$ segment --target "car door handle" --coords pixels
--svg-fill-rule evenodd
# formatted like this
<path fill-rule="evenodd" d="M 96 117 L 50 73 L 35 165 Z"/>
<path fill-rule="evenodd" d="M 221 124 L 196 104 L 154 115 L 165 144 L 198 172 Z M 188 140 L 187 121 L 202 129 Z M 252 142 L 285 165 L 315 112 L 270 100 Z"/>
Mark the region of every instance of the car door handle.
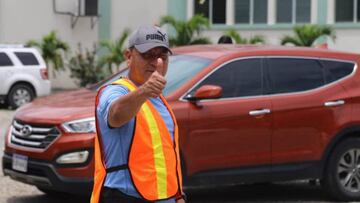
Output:
<path fill-rule="evenodd" d="M 329 107 L 331 107 L 343 105 L 345 104 L 345 101 L 343 100 L 339 100 L 335 101 L 329 101 L 324 103 L 324 106 Z"/>
<path fill-rule="evenodd" d="M 254 110 L 249 112 L 249 115 L 253 116 L 257 116 L 271 113 L 271 110 L 269 109 L 262 109 L 260 110 Z"/>

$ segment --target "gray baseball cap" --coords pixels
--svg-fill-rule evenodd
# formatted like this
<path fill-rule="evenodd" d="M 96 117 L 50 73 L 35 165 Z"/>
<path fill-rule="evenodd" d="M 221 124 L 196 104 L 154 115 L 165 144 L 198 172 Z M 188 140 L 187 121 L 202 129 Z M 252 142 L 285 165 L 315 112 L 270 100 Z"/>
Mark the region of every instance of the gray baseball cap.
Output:
<path fill-rule="evenodd" d="M 133 32 L 129 38 L 129 42 L 128 47 L 135 47 L 140 53 L 144 53 L 153 48 L 158 47 L 163 47 L 167 48 L 170 53 L 172 53 L 169 47 L 169 42 L 168 38 L 167 33 L 160 28 L 161 27 L 153 26 L 140 26 L 137 30 Z"/>

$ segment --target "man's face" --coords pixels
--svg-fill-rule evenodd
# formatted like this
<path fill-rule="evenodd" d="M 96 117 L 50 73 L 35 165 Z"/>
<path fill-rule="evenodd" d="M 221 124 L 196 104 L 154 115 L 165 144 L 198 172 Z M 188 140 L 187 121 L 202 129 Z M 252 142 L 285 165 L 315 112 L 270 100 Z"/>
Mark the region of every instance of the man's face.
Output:
<path fill-rule="evenodd" d="M 136 48 L 131 48 L 126 51 L 125 55 L 127 59 L 127 63 L 129 68 L 129 76 L 132 81 L 140 85 L 146 82 L 153 72 L 157 70 L 158 62 L 158 58 L 161 58 L 163 62 L 163 66 L 162 71 L 158 70 L 159 73 L 164 76 L 166 75 L 168 64 L 168 49 L 161 47 L 156 47 L 144 53 L 141 53 L 136 50 Z"/>

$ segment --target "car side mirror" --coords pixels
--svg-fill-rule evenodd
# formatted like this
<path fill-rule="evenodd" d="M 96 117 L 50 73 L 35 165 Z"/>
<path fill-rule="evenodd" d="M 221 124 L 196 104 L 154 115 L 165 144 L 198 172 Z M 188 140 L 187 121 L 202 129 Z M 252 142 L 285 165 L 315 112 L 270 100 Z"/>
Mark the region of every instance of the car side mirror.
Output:
<path fill-rule="evenodd" d="M 204 99 L 213 99 L 221 97 L 222 93 L 222 89 L 220 86 L 214 85 L 204 85 L 195 91 L 195 93 L 191 96 L 187 97 L 188 100 L 193 101 Z"/>

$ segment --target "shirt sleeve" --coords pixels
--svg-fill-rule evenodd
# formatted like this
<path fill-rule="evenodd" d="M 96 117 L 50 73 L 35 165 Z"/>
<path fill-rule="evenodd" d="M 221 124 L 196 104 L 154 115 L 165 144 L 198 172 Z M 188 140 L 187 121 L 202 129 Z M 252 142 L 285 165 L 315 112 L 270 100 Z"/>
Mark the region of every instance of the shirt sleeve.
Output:
<path fill-rule="evenodd" d="M 127 94 L 129 91 L 126 87 L 119 85 L 110 85 L 103 89 L 100 95 L 100 98 L 99 103 L 97 109 L 98 119 L 101 119 L 103 123 L 106 123 L 108 127 L 110 127 L 108 124 L 108 115 L 111 104 L 117 99 L 122 96 Z"/>

